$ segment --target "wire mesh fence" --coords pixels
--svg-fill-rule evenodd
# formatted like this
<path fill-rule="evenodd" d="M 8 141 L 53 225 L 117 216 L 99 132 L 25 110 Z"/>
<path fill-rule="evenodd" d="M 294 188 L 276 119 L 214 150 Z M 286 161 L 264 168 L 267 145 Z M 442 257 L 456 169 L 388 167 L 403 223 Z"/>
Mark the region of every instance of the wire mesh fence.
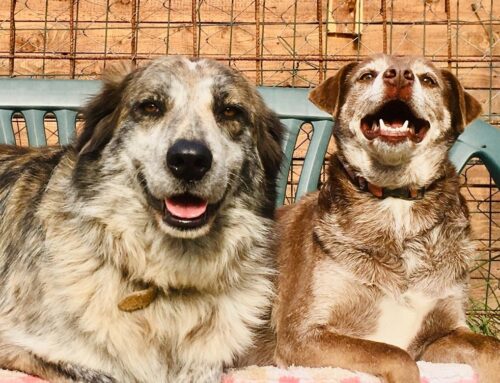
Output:
<path fill-rule="evenodd" d="M 491 0 L 269 0 L 7 0 L 0 2 L 0 76 L 24 76 L 50 78 L 97 78 L 111 61 L 126 60 L 138 65 L 154 57 L 172 54 L 211 57 L 238 69 L 257 85 L 296 87 L 311 87 L 333 74 L 345 63 L 379 52 L 398 54 L 423 55 L 456 74 L 464 86 L 483 106 L 483 118 L 494 125 L 500 126 L 499 66 L 500 56 L 500 2 Z M 472 161 L 463 173 L 463 193 L 469 204 L 479 257 L 472 270 L 470 325 L 480 331 L 500 334 L 500 195 L 484 168 L 478 161 Z M 297 180 L 312 130 L 306 125 L 299 137 L 290 174 L 287 201 L 292 202 Z M 57 143 L 57 132 L 52 117 L 47 116 L 47 135 L 49 143 Z M 16 124 L 18 144 L 26 144 L 23 120 L 18 118 Z"/>

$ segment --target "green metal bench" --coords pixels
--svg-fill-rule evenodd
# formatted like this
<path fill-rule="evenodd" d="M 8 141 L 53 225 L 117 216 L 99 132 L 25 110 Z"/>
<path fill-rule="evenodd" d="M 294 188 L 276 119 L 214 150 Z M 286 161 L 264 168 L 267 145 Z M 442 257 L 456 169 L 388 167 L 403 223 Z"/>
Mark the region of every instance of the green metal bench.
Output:
<path fill-rule="evenodd" d="M 26 121 L 29 146 L 47 146 L 44 125 L 44 118 L 47 113 L 54 113 L 57 123 L 59 144 L 66 145 L 71 142 L 75 134 L 75 124 L 78 112 L 88 99 L 99 91 L 102 82 L 95 80 L 45 80 L 23 79 L 0 79 L 0 143 L 16 144 L 12 127 L 12 118 L 15 113 L 21 113 Z M 268 106 L 276 111 L 287 128 L 283 147 L 285 155 L 281 175 L 278 181 L 277 206 L 284 204 L 288 175 L 296 142 L 301 126 L 305 123 L 311 123 L 313 127 L 313 135 L 306 154 L 296 192 L 296 199 L 317 188 L 319 178 L 323 161 L 333 129 L 333 120 L 329 115 L 319 110 L 307 100 L 309 89 L 258 87 Z M 465 130 L 450 151 L 450 158 L 460 172 L 471 157 L 481 158 L 498 187 L 500 185 L 500 130 L 480 120 L 475 120 Z"/>

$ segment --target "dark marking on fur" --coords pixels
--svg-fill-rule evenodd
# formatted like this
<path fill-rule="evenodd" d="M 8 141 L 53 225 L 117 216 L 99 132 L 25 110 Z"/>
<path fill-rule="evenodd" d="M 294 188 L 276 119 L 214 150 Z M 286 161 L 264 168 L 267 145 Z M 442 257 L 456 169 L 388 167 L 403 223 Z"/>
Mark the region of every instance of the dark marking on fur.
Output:
<path fill-rule="evenodd" d="M 33 356 L 48 369 L 50 369 L 54 371 L 62 377 L 65 377 L 71 379 L 76 382 L 95 383 L 117 383 L 115 379 L 99 371 L 86 368 L 82 366 L 77 365 L 73 363 L 65 362 L 53 362 L 47 361 L 37 356 Z"/>
<path fill-rule="evenodd" d="M 453 329 L 456 327 L 456 317 L 461 314 L 456 311 L 455 305 L 451 302 L 447 302 L 447 300 L 443 300 L 436 305 L 436 306 L 426 317 L 419 332 L 408 347 L 408 351 L 413 358 L 419 361 L 426 347 L 431 344 L 444 335 L 448 334 Z"/>
<path fill-rule="evenodd" d="M 103 88 L 98 96 L 94 97 L 87 106 L 83 109 L 84 127 L 75 144 L 75 150 L 82 155 L 100 151 L 111 139 L 116 127 L 120 111 L 125 90 L 134 76 L 131 74 L 127 74 L 122 81 L 116 82 L 104 80 Z"/>

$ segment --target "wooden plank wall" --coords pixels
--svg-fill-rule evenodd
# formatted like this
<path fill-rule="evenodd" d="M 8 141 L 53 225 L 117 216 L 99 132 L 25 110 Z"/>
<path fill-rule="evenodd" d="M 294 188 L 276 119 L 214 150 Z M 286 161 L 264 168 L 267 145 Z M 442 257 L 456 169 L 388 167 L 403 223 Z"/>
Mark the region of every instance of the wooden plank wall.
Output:
<path fill-rule="evenodd" d="M 500 24 L 498 18 L 500 3 L 491 1 L 429 0 L 418 2 L 411 0 L 367 0 L 363 2 L 363 32 L 361 37 L 326 35 L 326 22 L 330 13 L 347 1 L 289 0 L 214 0 L 210 1 L 146 0 L 12 0 L 0 2 L 0 75 L 59 77 L 96 77 L 108 61 L 120 59 L 140 61 L 166 54 L 183 54 L 213 57 L 239 68 L 258 84 L 290 86 L 312 86 L 346 62 L 360 59 L 374 52 L 424 55 L 434 60 L 438 66 L 451 68 L 468 88 L 482 103 L 485 111 L 497 123 L 500 98 L 496 96 L 499 90 L 498 75 Z"/>
<path fill-rule="evenodd" d="M 375 52 L 398 54 L 423 55 L 431 59 L 440 67 L 447 68 L 457 75 L 467 90 L 479 100 L 484 110 L 483 118 L 495 125 L 500 125 L 500 87 L 499 72 L 500 52 L 500 0 L 366 0 L 362 1 L 320 0 L 21 0 L 2 0 L 0 4 L 0 76 L 24 76 L 54 78 L 96 78 L 111 61 L 128 60 L 140 65 L 151 58 L 169 54 L 211 57 L 237 68 L 258 85 L 313 87 L 351 60 L 359 60 Z M 463 192 L 469 202 L 481 261 L 474 271 L 472 294 L 489 313 L 494 313 L 499 327 L 500 265 L 500 196 L 482 166 L 474 165 L 465 171 Z M 342 11 L 354 4 L 363 4 L 362 32 L 361 36 L 327 34 L 327 21 L 338 23 L 339 31 L 352 20 L 348 13 Z M 292 191 L 308 141 L 306 131 L 299 139 L 290 185 Z M 47 123 L 50 142 L 57 143 L 57 133 L 52 125 Z M 23 122 L 18 125 L 20 143 L 25 141 Z"/>

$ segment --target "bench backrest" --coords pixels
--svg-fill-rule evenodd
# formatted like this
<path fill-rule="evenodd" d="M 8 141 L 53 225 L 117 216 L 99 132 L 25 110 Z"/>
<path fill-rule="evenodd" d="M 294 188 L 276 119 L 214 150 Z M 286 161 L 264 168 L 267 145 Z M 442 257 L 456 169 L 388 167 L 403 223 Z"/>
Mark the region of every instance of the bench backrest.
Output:
<path fill-rule="evenodd" d="M 0 79 L 0 143 L 16 144 L 12 124 L 12 118 L 15 113 L 22 113 L 26 123 L 29 146 L 42 146 L 47 145 L 45 134 L 44 118 L 47 113 L 54 113 L 57 123 L 59 144 L 66 145 L 74 139 L 76 118 L 79 110 L 101 87 L 101 82 L 97 80 L 49 80 L 27 79 Z M 277 113 L 287 129 L 283 147 L 285 156 L 280 177 L 278 181 L 278 191 L 277 206 L 282 205 L 285 198 L 289 170 L 292 162 L 294 150 L 301 126 L 309 122 L 313 127 L 313 134 L 306 153 L 295 195 L 296 201 L 304 194 L 317 188 L 323 162 L 334 125 L 331 116 L 318 109 L 307 100 L 308 89 L 268 87 L 258 87 L 267 104 Z M 497 185 L 500 185 L 500 130 L 480 120 L 475 120 L 465 131 L 450 151 L 450 157 L 459 172 L 472 156 L 482 159 Z"/>

